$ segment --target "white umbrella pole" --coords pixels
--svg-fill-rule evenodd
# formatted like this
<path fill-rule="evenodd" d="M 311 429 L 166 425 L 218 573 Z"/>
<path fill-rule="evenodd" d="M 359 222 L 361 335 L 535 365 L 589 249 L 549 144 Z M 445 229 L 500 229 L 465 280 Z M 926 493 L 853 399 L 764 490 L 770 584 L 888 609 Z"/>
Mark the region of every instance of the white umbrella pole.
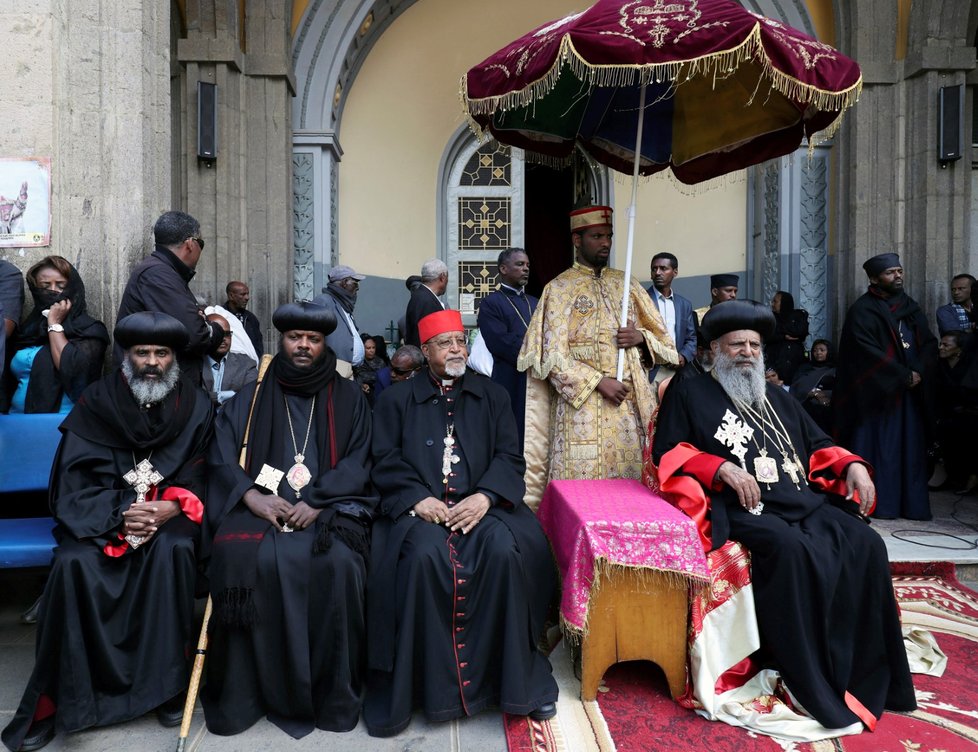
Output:
<path fill-rule="evenodd" d="M 621 309 L 620 324 L 621 328 L 627 325 L 630 294 L 630 286 L 633 250 L 639 171 L 641 152 L 646 94 L 646 83 L 641 85 L 639 106 L 631 202 L 628 211 L 628 227 L 627 234 L 624 291 Z M 622 382 L 624 370 L 624 349 L 619 349 L 617 364 L 617 380 Z"/>

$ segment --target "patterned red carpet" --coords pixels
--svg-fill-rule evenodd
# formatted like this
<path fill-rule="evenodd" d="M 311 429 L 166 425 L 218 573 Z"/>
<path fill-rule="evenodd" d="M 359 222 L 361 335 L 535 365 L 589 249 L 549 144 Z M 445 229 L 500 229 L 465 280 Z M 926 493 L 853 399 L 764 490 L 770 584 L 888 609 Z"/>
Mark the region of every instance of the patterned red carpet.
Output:
<path fill-rule="evenodd" d="M 978 752 L 978 594 L 958 584 L 952 564 L 894 564 L 893 578 L 905 625 L 916 625 L 932 631 L 949 661 L 942 677 L 914 675 L 919 709 L 910 714 L 886 713 L 874 732 L 811 743 L 791 742 L 755 734 L 718 722 L 710 722 L 674 703 L 669 697 L 663 675 L 655 665 L 645 662 L 621 663 L 608 671 L 596 703 L 585 704 L 595 730 L 594 740 L 566 740 L 568 749 L 589 749 L 604 752 L 650 752 L 680 750 L 695 752 L 950 752 Z M 556 723 L 534 723 L 521 718 L 506 717 L 506 729 L 510 752 L 551 752 L 565 747 Z"/>

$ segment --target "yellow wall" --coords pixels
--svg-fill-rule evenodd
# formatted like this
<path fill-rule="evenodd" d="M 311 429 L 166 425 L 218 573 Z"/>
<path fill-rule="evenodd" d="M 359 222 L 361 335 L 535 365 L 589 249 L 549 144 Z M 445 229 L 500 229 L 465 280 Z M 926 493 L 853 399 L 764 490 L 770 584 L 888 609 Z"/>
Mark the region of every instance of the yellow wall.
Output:
<path fill-rule="evenodd" d="M 376 43 L 352 86 L 345 106 L 339 138 L 344 153 L 340 167 L 339 196 L 339 260 L 365 273 L 399 279 L 418 272 L 423 261 L 442 252 L 436 246 L 438 167 L 447 143 L 463 120 L 457 86 L 463 72 L 528 30 L 586 6 L 586 0 L 496 0 L 490 7 L 472 0 L 419 0 L 398 18 Z M 746 187 L 743 181 L 688 197 L 663 178 L 642 184 L 638 205 L 635 275 L 647 279 L 649 258 L 654 250 L 670 250 L 680 257 L 684 276 L 744 268 Z M 615 183 L 616 241 L 622 266 L 630 189 L 626 182 Z"/>

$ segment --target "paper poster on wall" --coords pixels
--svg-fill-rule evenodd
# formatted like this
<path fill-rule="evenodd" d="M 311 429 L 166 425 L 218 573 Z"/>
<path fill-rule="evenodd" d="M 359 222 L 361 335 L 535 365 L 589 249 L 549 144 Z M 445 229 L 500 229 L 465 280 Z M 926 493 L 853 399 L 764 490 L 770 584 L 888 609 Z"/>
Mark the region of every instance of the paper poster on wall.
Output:
<path fill-rule="evenodd" d="M 47 158 L 0 158 L 0 247 L 33 247 L 50 245 L 51 223 L 51 160 Z"/>

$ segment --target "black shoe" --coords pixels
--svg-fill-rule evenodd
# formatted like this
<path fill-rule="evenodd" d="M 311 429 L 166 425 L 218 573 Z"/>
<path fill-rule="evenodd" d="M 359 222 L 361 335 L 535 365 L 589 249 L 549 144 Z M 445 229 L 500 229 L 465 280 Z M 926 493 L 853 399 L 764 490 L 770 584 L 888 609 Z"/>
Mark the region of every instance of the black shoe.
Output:
<path fill-rule="evenodd" d="M 24 740 L 19 748 L 19 752 L 28 752 L 42 748 L 52 741 L 55 735 L 55 717 L 52 715 L 42 720 L 32 723 Z"/>
<path fill-rule="evenodd" d="M 528 714 L 529 718 L 536 721 L 543 721 L 551 719 L 555 717 L 557 712 L 555 703 L 551 702 L 540 706 Z"/>
<path fill-rule="evenodd" d="M 168 728 L 175 727 L 181 724 L 183 718 L 184 708 L 186 701 L 186 693 L 180 693 L 180 694 L 159 706 L 156 710 L 157 717 L 160 724 L 164 727 Z"/>
<path fill-rule="evenodd" d="M 21 614 L 20 619 L 21 623 L 30 625 L 37 624 L 38 616 L 41 604 L 42 596 L 38 596 L 38 597 L 28 610 Z"/>

